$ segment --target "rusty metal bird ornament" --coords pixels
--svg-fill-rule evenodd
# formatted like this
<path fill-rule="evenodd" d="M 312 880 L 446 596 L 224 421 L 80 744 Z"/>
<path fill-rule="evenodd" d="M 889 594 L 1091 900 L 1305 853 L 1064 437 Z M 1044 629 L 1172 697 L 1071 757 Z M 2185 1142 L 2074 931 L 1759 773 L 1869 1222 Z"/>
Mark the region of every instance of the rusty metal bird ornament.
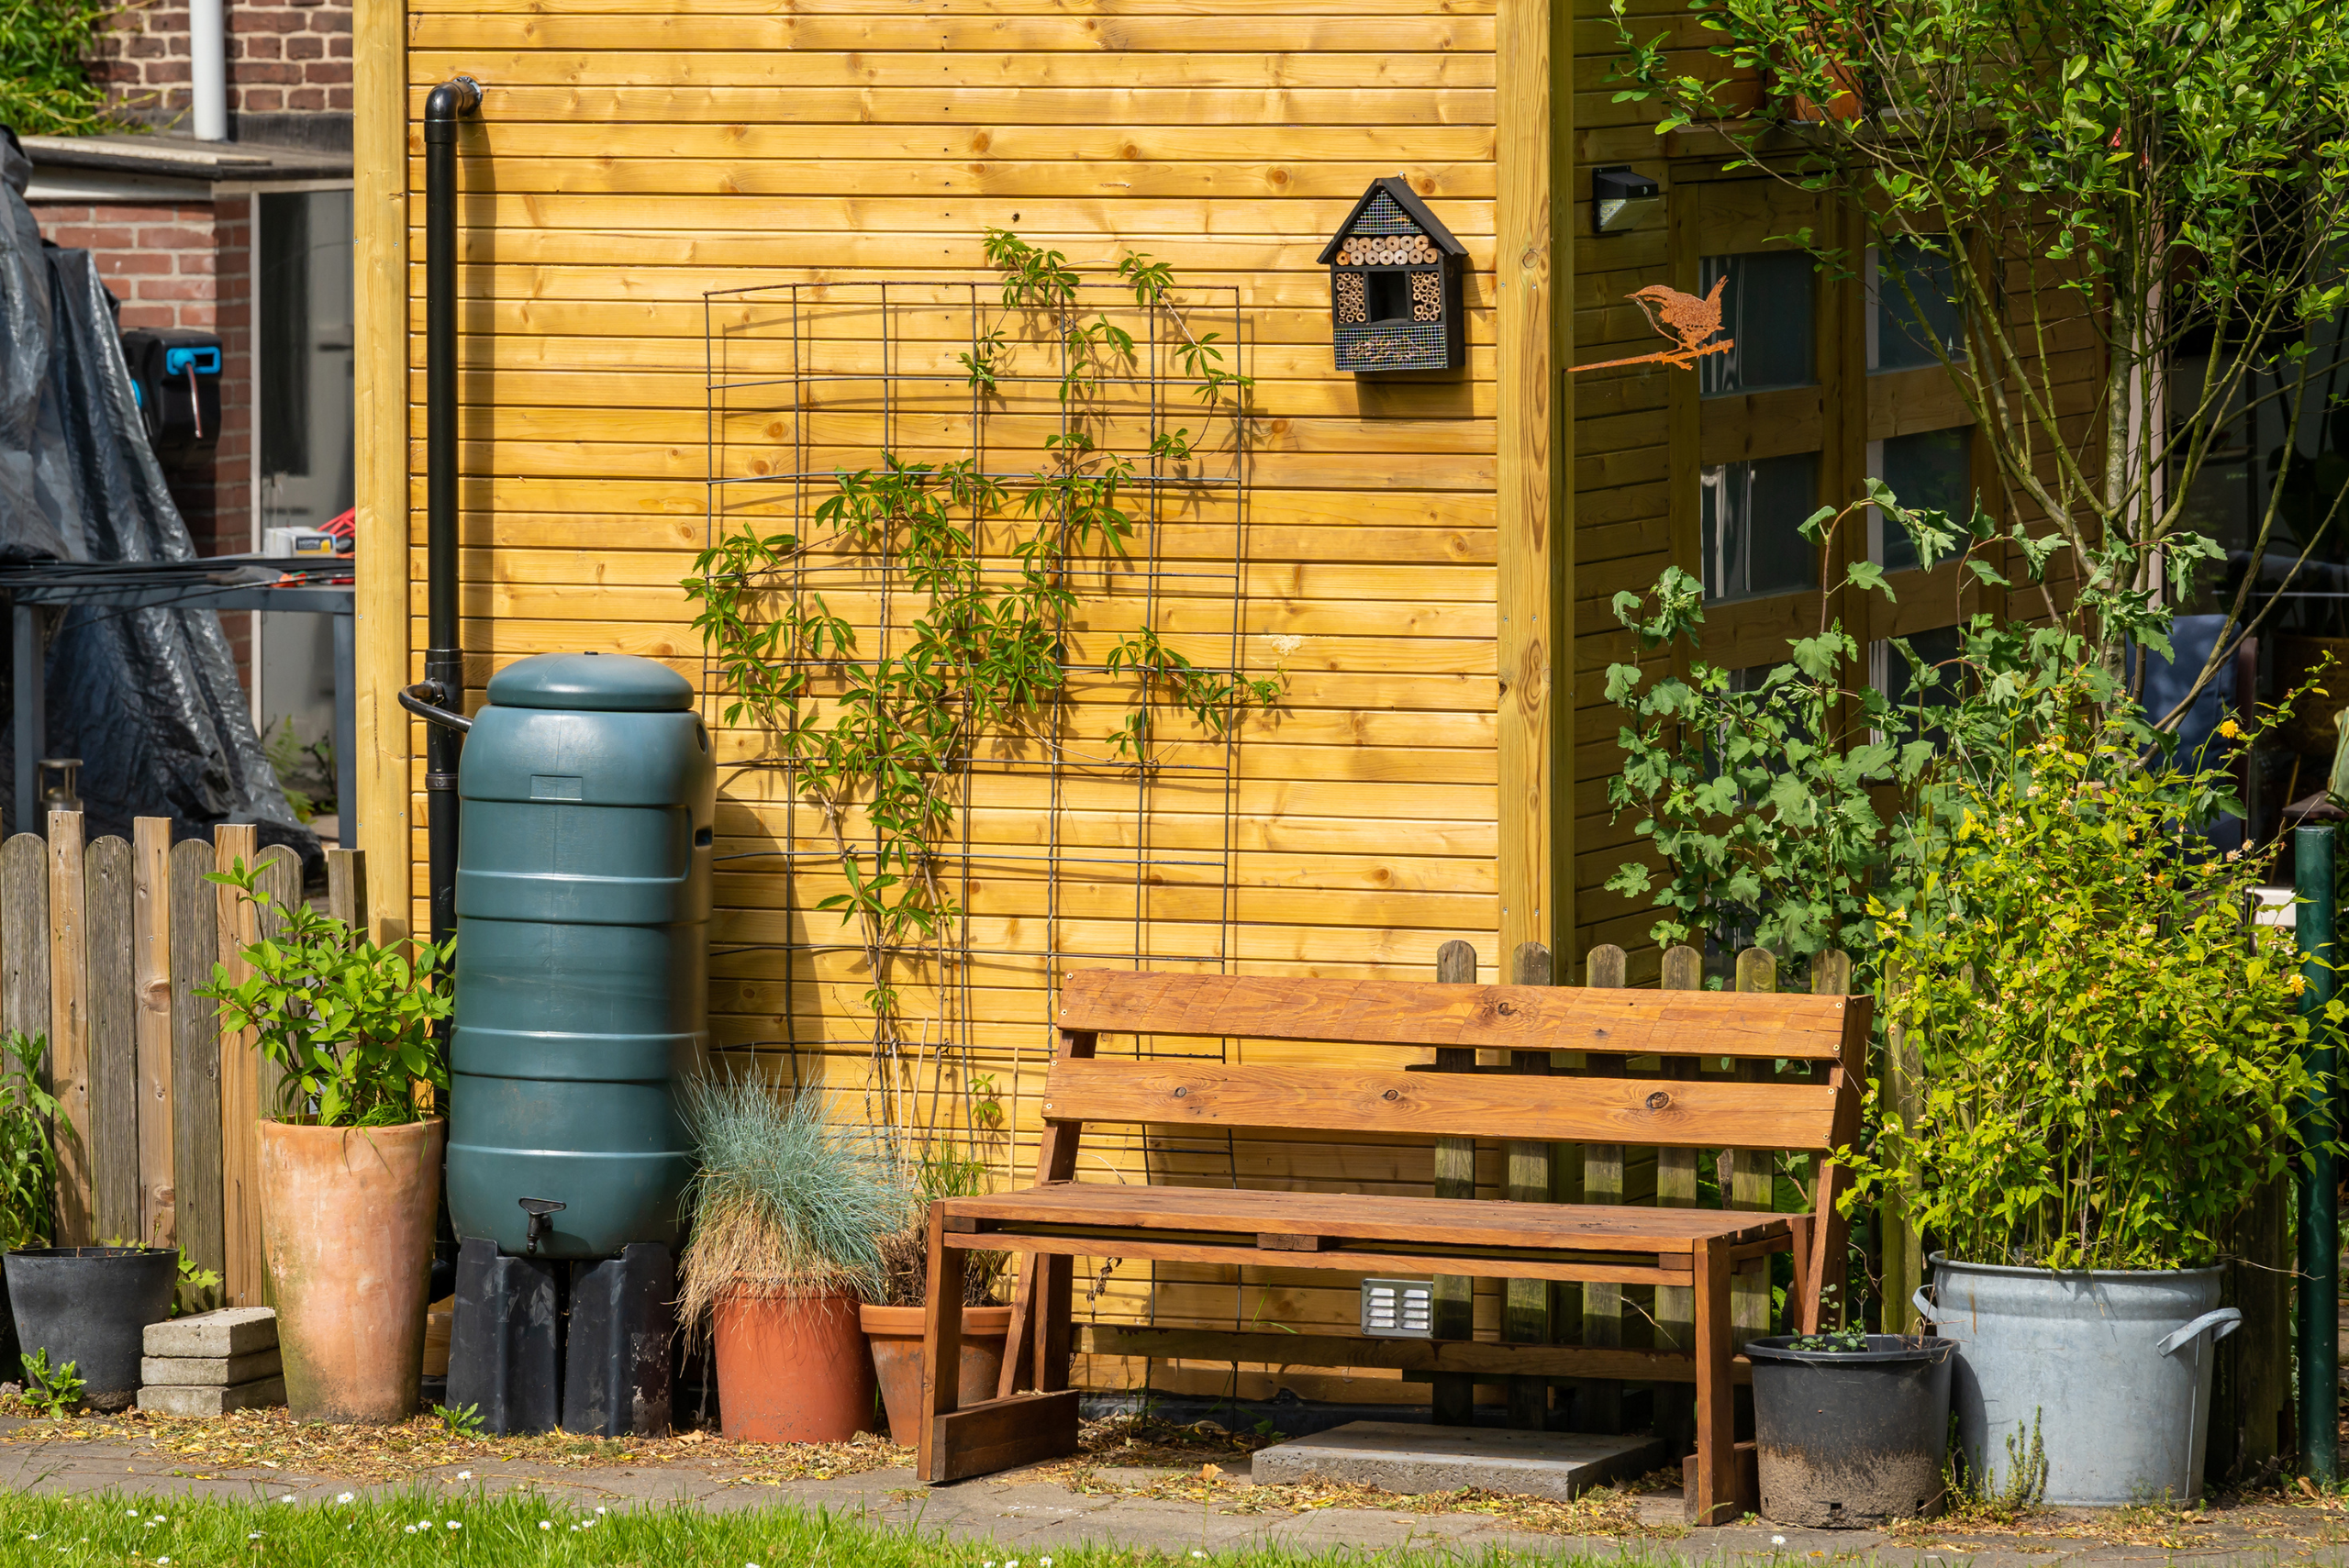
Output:
<path fill-rule="evenodd" d="M 1693 368 L 1698 358 L 1732 350 L 1734 339 L 1716 338 L 1722 326 L 1721 295 L 1727 277 L 1717 278 L 1709 293 L 1701 299 L 1663 284 L 1651 284 L 1625 296 L 1641 307 L 1658 334 L 1676 340 L 1676 346 L 1650 354 L 1573 367 L 1574 373 L 1656 362 L 1677 368 Z"/>

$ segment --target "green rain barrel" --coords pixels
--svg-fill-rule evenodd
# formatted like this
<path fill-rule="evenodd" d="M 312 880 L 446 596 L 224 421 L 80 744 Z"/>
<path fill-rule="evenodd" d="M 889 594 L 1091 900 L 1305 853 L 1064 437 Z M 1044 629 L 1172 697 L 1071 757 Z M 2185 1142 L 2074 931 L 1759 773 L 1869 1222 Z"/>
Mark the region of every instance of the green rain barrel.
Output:
<path fill-rule="evenodd" d="M 707 929 L 711 909 L 715 771 L 709 739 L 685 678 L 649 659 L 581 653 L 529 657 L 494 675 L 462 751 L 459 782 L 461 838 L 455 891 L 455 989 L 447 1172 L 451 1216 L 459 1237 L 491 1238 L 508 1254 L 525 1252 L 529 1226 L 521 1198 L 562 1203 L 536 1251 L 540 1258 L 591 1258 L 615 1254 L 632 1240 L 678 1244 L 680 1195 L 691 1172 L 690 1146 L 674 1094 L 680 1080 L 701 1071 L 707 1050 Z"/>

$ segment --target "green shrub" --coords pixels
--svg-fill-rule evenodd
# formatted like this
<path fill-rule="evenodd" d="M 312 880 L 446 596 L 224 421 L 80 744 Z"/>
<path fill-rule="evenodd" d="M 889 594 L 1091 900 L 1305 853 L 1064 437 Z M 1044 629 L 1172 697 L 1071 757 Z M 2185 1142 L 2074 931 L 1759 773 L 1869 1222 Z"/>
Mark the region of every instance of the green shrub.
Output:
<path fill-rule="evenodd" d="M 1871 1151 L 1850 1155 L 1859 1203 L 1900 1189 L 1915 1220 L 1956 1261 L 2065 1269 L 2155 1269 L 2207 1266 L 2219 1256 L 2229 1226 L 2263 1185 L 2285 1174 L 2303 1148 L 2294 1112 L 2316 1085 L 2300 1057 L 2310 1029 L 2292 933 L 2252 922 L 2250 889 L 2261 880 L 2262 856 L 2213 853 L 2195 830 L 2229 795 L 2224 775 L 2149 763 L 2134 709 L 2099 710 L 2077 674 L 2010 704 L 2017 732 L 2007 749 L 1943 759 L 1929 785 L 1930 813 L 1903 845 L 1905 903 L 1875 908 L 1889 972 L 1888 1013 L 1921 1100 L 1913 1121 L 1885 1116 Z"/>
<path fill-rule="evenodd" d="M 90 79 L 86 65 L 119 6 L 93 0 L 0 0 L 0 123 L 25 134 L 81 134 L 129 128 L 117 105 L 109 105 L 104 88 Z"/>

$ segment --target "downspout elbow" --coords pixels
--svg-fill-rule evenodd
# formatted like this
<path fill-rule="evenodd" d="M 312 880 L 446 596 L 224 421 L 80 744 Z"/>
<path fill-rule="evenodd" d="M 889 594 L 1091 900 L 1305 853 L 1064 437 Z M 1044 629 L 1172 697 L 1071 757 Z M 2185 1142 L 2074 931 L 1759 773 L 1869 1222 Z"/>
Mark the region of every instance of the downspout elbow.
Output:
<path fill-rule="evenodd" d="M 454 143 L 456 119 L 480 107 L 483 92 L 478 83 L 469 76 L 458 75 L 434 87 L 426 99 L 423 119 L 425 139 L 429 142 L 443 141 Z"/>

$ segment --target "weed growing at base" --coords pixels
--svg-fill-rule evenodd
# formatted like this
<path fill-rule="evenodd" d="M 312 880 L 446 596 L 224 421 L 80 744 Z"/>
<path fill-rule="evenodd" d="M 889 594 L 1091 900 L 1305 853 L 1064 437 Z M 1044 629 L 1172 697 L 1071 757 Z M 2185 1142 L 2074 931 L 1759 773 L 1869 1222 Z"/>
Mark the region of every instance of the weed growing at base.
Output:
<path fill-rule="evenodd" d="M 201 1500 L 116 1495 L 72 1496 L 0 1493 L 0 1563 L 138 1564 L 178 1568 L 228 1564 L 314 1568 L 364 1563 L 373 1568 L 429 1564 L 456 1568 L 567 1568 L 571 1565 L 658 1565 L 662 1568 L 802 1568 L 810 1563 L 852 1563 L 863 1568 L 1008 1568 L 1008 1557 L 1058 1568 L 1194 1567 L 1199 1550 L 1188 1542 L 1159 1549 L 1077 1546 L 1019 1549 L 789 1507 L 707 1511 L 681 1504 L 600 1510 L 525 1494 L 458 1497 L 413 1488 L 346 1503 Z M 1463 1553 L 1432 1543 L 1424 1551 L 1233 1549 L 1208 1552 L 1217 1568 L 1489 1568 L 1538 1562 L 1562 1568 L 1601 1568 L 1601 1560 L 1586 1554 Z M 1635 1560 L 1609 1556 L 1603 1568 L 1642 1568 Z"/>

